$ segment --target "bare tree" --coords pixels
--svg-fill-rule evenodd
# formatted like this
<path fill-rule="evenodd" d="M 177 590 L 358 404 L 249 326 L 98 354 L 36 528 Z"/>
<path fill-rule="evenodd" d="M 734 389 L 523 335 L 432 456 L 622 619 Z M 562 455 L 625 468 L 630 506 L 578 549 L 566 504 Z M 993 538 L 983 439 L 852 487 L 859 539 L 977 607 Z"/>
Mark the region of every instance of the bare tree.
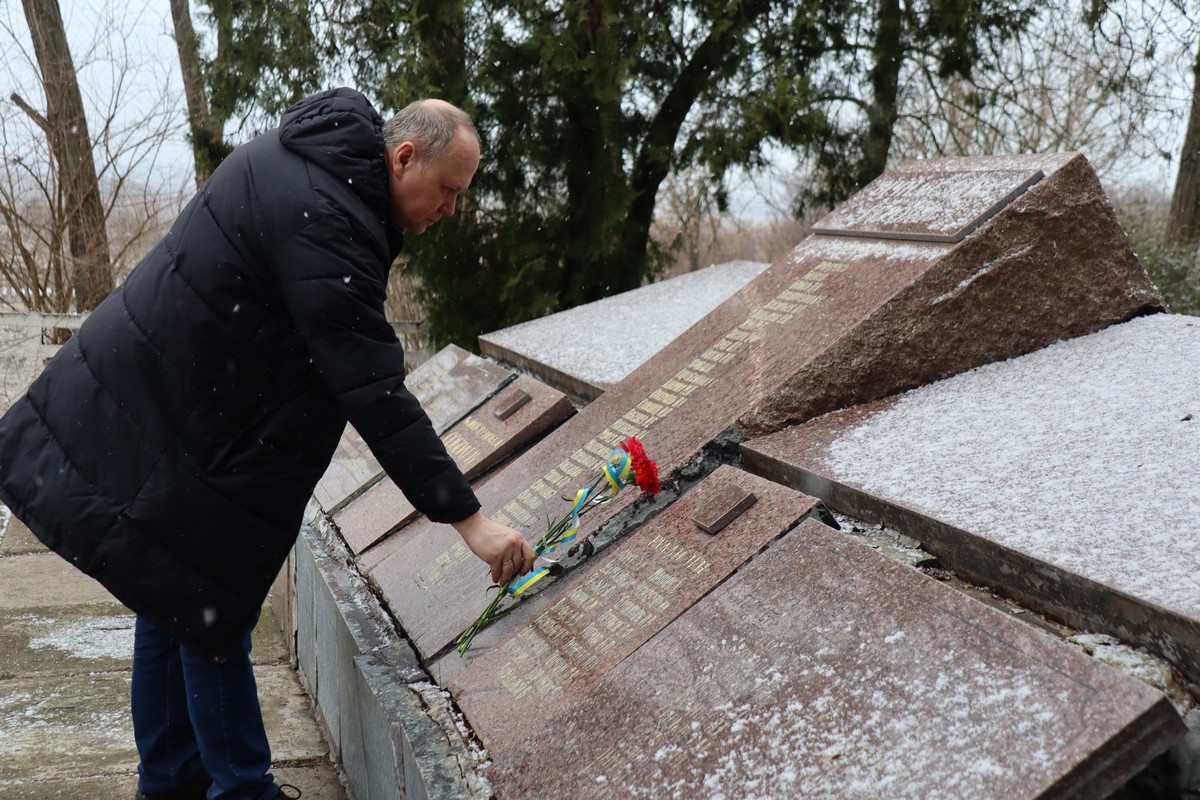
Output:
<path fill-rule="evenodd" d="M 199 39 L 193 26 L 189 0 L 170 0 L 170 7 L 188 111 L 190 141 L 192 145 L 197 187 L 205 183 L 227 151 L 223 128 L 228 114 L 214 114 L 210 112 Z M 222 30 L 218 38 L 224 39 L 230 35 L 227 30 Z"/>
<path fill-rule="evenodd" d="M 1200 242 L 1200 44 L 1198 46 L 1193 72 L 1193 83 L 1192 98 L 1175 186 L 1173 192 L 1166 226 L 1165 239 L 1168 245 L 1194 251 Z"/>
<path fill-rule="evenodd" d="M 164 144 L 179 133 L 181 120 L 162 74 L 153 63 L 139 64 L 129 50 L 128 18 L 115 19 L 123 12 L 112 9 L 91 21 L 92 37 L 72 69 L 93 76 L 88 94 L 79 93 L 91 123 L 84 143 L 73 142 L 73 148 L 86 152 L 91 165 L 90 180 L 80 187 L 78 170 L 60 158 L 55 140 L 47 135 L 50 113 L 40 114 L 28 99 L 40 93 L 51 96 L 37 58 L 29 50 L 18 24 L 8 17 L 0 19 L 0 61 L 9 80 L 9 102 L 0 102 L 0 224 L 0 305 L 54 313 L 88 309 L 87 296 L 98 302 L 103 296 L 97 286 L 112 285 L 140 256 L 147 241 L 162 228 L 178 208 L 182 195 L 178 174 L 162 178 L 159 158 Z M 77 261 L 71 243 L 80 193 L 92 194 L 100 208 L 88 211 L 99 216 L 98 225 L 104 235 L 104 273 L 82 293 L 76 281 Z"/>
<path fill-rule="evenodd" d="M 194 6 L 211 45 L 205 49 L 193 23 L 193 10 L 191 0 L 169 0 L 180 69 L 184 83 L 197 183 L 202 185 L 233 148 L 224 135 L 227 125 L 233 135 L 259 127 L 264 120 L 270 128 L 284 108 L 322 85 L 323 74 L 318 59 L 319 43 L 314 28 L 314 3 L 309 0 L 198 0 Z"/>
<path fill-rule="evenodd" d="M 999 70 L 974 83 L 939 78 L 930 64 L 916 62 L 906 80 L 907 87 L 896 131 L 894 158 L 1076 150 L 1084 152 L 1101 174 L 1117 168 L 1130 151 L 1151 152 L 1156 145 L 1146 123 L 1155 111 L 1154 87 L 1162 80 L 1161 64 L 1143 57 L 1147 31 L 1130 28 L 1109 34 L 1089 28 L 1079 3 L 1067 0 L 1048 8 L 1028 29 L 1008 40 L 994 56 Z"/>
<path fill-rule="evenodd" d="M 71 282 L 78 310 L 91 310 L 113 289 L 113 280 L 103 210 L 81 94 L 57 0 L 23 0 L 24 13 L 31 33 L 41 75 L 47 108 L 44 116 L 15 92 L 11 99 L 36 122 L 48 140 L 52 157 L 57 164 L 62 183 L 70 250 L 73 263 Z"/>

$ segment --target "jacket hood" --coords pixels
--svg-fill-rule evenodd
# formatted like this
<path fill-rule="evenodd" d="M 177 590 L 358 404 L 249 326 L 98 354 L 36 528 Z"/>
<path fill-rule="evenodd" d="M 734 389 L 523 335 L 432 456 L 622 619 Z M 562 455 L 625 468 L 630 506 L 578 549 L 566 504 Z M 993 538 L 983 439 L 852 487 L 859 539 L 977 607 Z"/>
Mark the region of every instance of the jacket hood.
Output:
<path fill-rule="evenodd" d="M 361 93 L 347 88 L 337 88 L 309 96 L 287 109 L 282 116 L 279 135 L 283 146 L 338 177 L 348 181 L 356 194 L 369 204 L 383 211 L 391 205 L 384 155 L 385 149 L 382 133 L 383 119 Z"/>

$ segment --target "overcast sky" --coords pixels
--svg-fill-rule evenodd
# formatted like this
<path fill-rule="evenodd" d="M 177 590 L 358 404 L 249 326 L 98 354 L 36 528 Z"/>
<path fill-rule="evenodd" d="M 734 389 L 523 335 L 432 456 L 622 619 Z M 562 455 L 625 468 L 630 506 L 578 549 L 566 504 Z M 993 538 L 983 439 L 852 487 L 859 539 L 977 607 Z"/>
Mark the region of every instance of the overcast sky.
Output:
<path fill-rule="evenodd" d="M 173 181 L 191 173 L 191 154 L 184 135 L 185 107 L 167 0 L 133 0 L 123 5 L 104 0 L 60 0 L 88 111 L 92 136 L 98 136 L 96 120 L 108 113 L 115 87 L 121 86 L 120 102 L 110 111 L 118 116 L 117 129 L 143 130 L 166 121 L 173 126 L 157 161 L 141 168 Z M 0 72 L 9 81 L 0 92 L 0 114 L 10 117 L 21 114 L 7 99 L 14 90 L 28 96 L 36 107 L 42 104 L 31 64 L 32 50 L 19 2 L 0 2 Z M 1142 158 L 1130 163 L 1123 183 L 1144 183 L 1170 192 L 1183 131 L 1177 124 L 1158 137 L 1168 148 L 1172 160 L 1159 157 Z M 787 207 L 786 200 L 777 200 L 776 206 Z"/>

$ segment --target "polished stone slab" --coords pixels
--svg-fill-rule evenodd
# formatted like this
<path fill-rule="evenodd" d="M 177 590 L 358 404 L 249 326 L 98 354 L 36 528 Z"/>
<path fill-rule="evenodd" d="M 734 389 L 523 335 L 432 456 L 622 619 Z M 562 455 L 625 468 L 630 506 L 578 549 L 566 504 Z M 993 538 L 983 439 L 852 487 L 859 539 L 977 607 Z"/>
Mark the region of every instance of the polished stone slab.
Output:
<path fill-rule="evenodd" d="M 506 369 L 489 362 L 454 345 L 449 345 L 412 371 L 406 378 L 406 386 L 421 403 L 437 432 L 441 434 L 511 381 L 514 375 Z M 335 512 L 360 493 L 383 477 L 383 469 L 357 431 L 348 425 L 326 472 L 315 489 L 314 496 L 327 513 Z"/>
<path fill-rule="evenodd" d="M 738 261 L 714 265 L 484 335 L 479 338 L 481 353 L 524 370 L 571 395 L 590 401 L 614 385 L 769 266 L 760 262 Z"/>
<path fill-rule="evenodd" d="M 1200 318 L 1163 314 L 1139 318 L 1005 362 L 990 365 L 885 401 L 835 413 L 743 445 L 745 467 L 821 497 L 837 510 L 894 527 L 920 540 L 947 565 L 1080 627 L 1108 632 L 1124 641 L 1145 645 L 1200 677 L 1200 554 L 1194 530 L 1200 504 L 1200 362 L 1183 354 L 1200 352 Z"/>
<path fill-rule="evenodd" d="M 563 393 L 527 376 L 519 377 L 473 412 L 466 415 L 443 434 L 441 438 L 451 456 L 470 481 L 476 479 L 569 417 L 574 412 L 571 403 Z M 366 550 L 380 539 L 413 519 L 418 513 L 391 480 L 381 480 L 332 515 L 335 524 L 352 551 L 357 554 Z"/>
<path fill-rule="evenodd" d="M 510 382 L 515 376 L 511 371 L 466 351 L 455 345 L 449 345 L 414 370 L 406 379 L 407 388 L 418 398 L 439 434 L 445 431 Z"/>
<path fill-rule="evenodd" d="M 509 616 L 481 632 L 463 658 L 452 650 L 435 664 L 433 674 L 440 684 L 449 687 L 476 734 L 488 748 L 507 748 L 524 735 L 524 726 L 512 724 L 536 707 L 538 719 L 552 718 L 563 705 L 586 694 L 599 678 L 625 659 L 775 539 L 815 512 L 813 498 L 724 465 L 666 510 L 537 595 L 521 602 Z M 738 500 L 752 493 L 758 500 L 733 516 L 716 536 L 697 526 L 695 516 L 729 511 L 728 490 L 738 490 Z"/>
<path fill-rule="evenodd" d="M 680 798 L 787 797 L 991 799 L 1105 796 L 1185 732 L 1168 701 L 1155 690 L 811 519 L 757 557 L 565 707 L 548 716 L 531 711 L 512 720 L 512 726 L 530 728 L 526 735 L 492 745 L 495 765 L 489 774 L 499 797 Z"/>
<path fill-rule="evenodd" d="M 315 488 L 313 495 L 322 508 L 329 512 L 341 507 L 366 486 L 370 486 L 382 476 L 383 469 L 365 442 L 352 426 L 347 425 L 329 466 Z"/>
<path fill-rule="evenodd" d="M 851 198 L 814 226 L 813 232 L 825 234 L 922 241 L 959 242 L 1044 176 L 1039 168 L 995 169 L 954 169 L 938 168 L 929 172 L 915 169 L 887 173 Z"/>
<path fill-rule="evenodd" d="M 627 436 L 640 436 L 668 486 L 699 467 L 701 453 L 742 437 L 767 433 L 835 409 L 878 398 L 986 363 L 1033 350 L 1059 339 L 1088 333 L 1162 303 L 1132 254 L 1094 172 L 1080 155 L 1001 158 L 1001 164 L 1043 171 L 1044 176 L 957 244 L 813 235 L 499 473 L 478 491 L 485 512 L 535 538 L 566 496 L 591 483 L 607 453 Z M 425 659 L 439 653 L 473 617 L 488 583 L 486 573 L 449 528 L 418 521 L 373 547 L 369 574 Z M 639 497 L 630 491 L 587 517 L 581 535 L 588 536 L 613 521 L 604 535 L 617 537 L 624 526 L 622 516 Z M 914 166 L 922 171 L 996 169 L 990 159 L 953 159 Z"/>

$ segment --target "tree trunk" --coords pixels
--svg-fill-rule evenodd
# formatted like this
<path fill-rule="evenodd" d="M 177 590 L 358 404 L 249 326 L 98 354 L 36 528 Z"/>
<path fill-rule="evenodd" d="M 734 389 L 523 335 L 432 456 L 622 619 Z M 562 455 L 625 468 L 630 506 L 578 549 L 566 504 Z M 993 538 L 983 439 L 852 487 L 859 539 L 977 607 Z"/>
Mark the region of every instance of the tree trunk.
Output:
<path fill-rule="evenodd" d="M 94 164 L 89 134 L 76 74 L 68 47 L 63 21 L 57 0 L 23 0 L 24 13 L 30 30 L 47 100 L 46 123 L 50 149 L 58 168 L 63 191 L 69 236 L 69 247 L 73 262 L 72 278 L 76 308 L 81 311 L 93 309 L 114 288 L 105 224 L 105 215 Z"/>
<path fill-rule="evenodd" d="M 686 117 L 714 74 L 727 62 L 734 41 L 758 18 L 770 11 L 770 0 L 748 0 L 730 7 L 730 13 L 723 19 L 715 21 L 707 36 L 698 46 L 662 101 L 642 140 L 630 180 L 632 199 L 620 233 L 620 240 L 611 262 L 614 266 L 614 292 L 636 288 L 647 271 L 648 247 L 658 188 L 669 173 L 678 135 Z"/>
<path fill-rule="evenodd" d="M 193 152 L 197 188 L 206 182 L 220 161 L 218 154 L 224 153 L 223 130 L 223 121 L 214 120 L 210 114 L 202 69 L 198 41 L 191 21 L 189 0 L 169 0 L 188 111 L 189 131 Z"/>
<path fill-rule="evenodd" d="M 1182 248 L 1195 249 L 1200 241 L 1200 44 L 1193 69 L 1193 95 L 1177 178 L 1170 206 L 1165 235 L 1167 244 Z"/>
<path fill-rule="evenodd" d="M 873 66 L 871 72 L 872 97 L 867 108 L 868 125 L 867 136 L 855 176 L 856 188 L 860 188 L 882 174 L 886 167 L 888 154 L 898 111 L 897 106 L 900 66 L 903 60 L 902 11 L 898 0 L 878 0 L 876 37 L 873 49 Z"/>

